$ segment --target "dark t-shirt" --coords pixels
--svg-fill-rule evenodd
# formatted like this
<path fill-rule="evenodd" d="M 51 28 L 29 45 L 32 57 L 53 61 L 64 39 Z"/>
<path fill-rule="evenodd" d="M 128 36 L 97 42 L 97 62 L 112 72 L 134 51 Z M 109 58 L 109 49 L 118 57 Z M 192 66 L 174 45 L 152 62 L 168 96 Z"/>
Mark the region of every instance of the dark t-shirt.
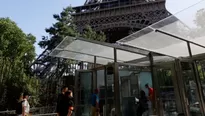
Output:
<path fill-rule="evenodd" d="M 68 107 L 74 107 L 74 101 L 73 97 L 68 97 L 67 99 L 67 103 Z"/>
<path fill-rule="evenodd" d="M 141 107 L 141 109 L 147 110 L 148 108 L 148 101 L 147 97 L 141 97 L 139 100 L 139 107 Z"/>
<path fill-rule="evenodd" d="M 59 113 L 60 111 L 61 101 L 64 95 L 62 93 L 58 95 L 57 104 L 56 112 Z"/>
<path fill-rule="evenodd" d="M 58 112 L 60 116 L 67 116 L 68 112 L 68 103 L 67 105 L 68 101 L 67 103 L 67 97 L 63 94 L 59 94 L 57 104 L 57 114 Z"/>
<path fill-rule="evenodd" d="M 22 114 L 22 106 L 23 100 L 19 102 L 17 102 L 16 107 L 16 114 L 19 114 L 17 115 Z"/>

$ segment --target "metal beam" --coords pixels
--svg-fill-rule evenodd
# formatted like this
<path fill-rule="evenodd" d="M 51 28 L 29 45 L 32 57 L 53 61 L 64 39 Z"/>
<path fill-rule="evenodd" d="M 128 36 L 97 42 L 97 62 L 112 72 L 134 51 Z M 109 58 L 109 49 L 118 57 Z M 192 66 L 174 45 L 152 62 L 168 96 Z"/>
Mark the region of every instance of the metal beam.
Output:
<path fill-rule="evenodd" d="M 96 57 L 107 59 L 115 61 L 113 60 L 115 59 L 106 57 L 102 56 L 99 56 L 91 54 L 85 53 L 74 51 L 62 49 L 56 48 L 56 50 L 63 51 L 65 51 L 79 54 L 91 56 Z M 125 62 L 121 60 L 120 60 L 118 61 Z"/>
<path fill-rule="evenodd" d="M 76 38 L 76 40 L 79 40 L 92 43 L 95 44 L 101 45 L 106 47 L 115 48 L 119 50 L 121 50 L 137 54 L 145 56 L 147 56 L 147 55 L 149 52 L 149 50 L 142 49 L 138 48 L 135 48 L 130 46 L 126 46 L 115 44 L 108 43 L 104 42 L 96 41 L 97 40 L 92 40 L 81 38 Z M 138 50 L 144 51 L 142 52 L 146 52 L 147 53 L 143 53 Z"/>
<path fill-rule="evenodd" d="M 117 52 L 116 48 L 113 48 L 114 52 L 114 76 L 113 74 L 114 78 L 114 99 L 116 100 L 114 100 L 116 115 L 118 116 L 122 116 L 121 110 L 120 95 L 120 86 L 119 81 L 120 83 L 119 74 L 119 66 L 117 62 Z"/>
<path fill-rule="evenodd" d="M 147 64 L 143 63 L 145 64 L 141 63 L 134 64 L 132 63 L 117 63 L 120 65 L 125 66 L 129 66 L 142 67 L 147 67 L 151 65 L 149 64 L 145 63 Z"/>
<path fill-rule="evenodd" d="M 157 55 L 156 54 L 164 56 L 168 56 L 172 58 L 176 58 L 176 57 L 166 54 L 157 52 L 153 50 L 149 50 L 145 48 L 142 48 L 138 46 L 137 47 L 129 45 L 124 43 L 120 43 L 121 45 L 126 46 L 132 47 L 132 48 L 144 50 L 149 52 L 148 55 L 151 51 L 153 55 Z"/>
<path fill-rule="evenodd" d="M 90 40 L 82 38 L 76 38 L 76 40 L 79 40 L 92 43 L 101 45 L 113 48 L 117 48 L 116 49 L 125 51 L 141 55 L 146 56 L 151 52 L 155 55 L 170 56 L 168 57 L 176 58 L 176 57 L 161 53 L 151 50 L 150 50 L 136 46 L 138 47 L 135 46 L 131 46 L 120 42 L 117 42 L 117 44 L 112 44 L 104 42 L 97 41 L 93 40 Z M 141 53 L 143 52 L 147 52 L 145 53 Z M 141 50 L 142 52 L 140 52 Z"/>
<path fill-rule="evenodd" d="M 152 80 L 152 84 L 155 91 L 154 92 L 154 99 L 155 97 L 154 101 L 151 102 L 152 108 L 154 114 L 157 114 L 161 116 L 160 113 L 160 109 L 159 111 L 160 108 L 159 101 L 158 97 L 159 99 L 158 92 L 160 92 L 156 90 L 158 90 L 158 86 L 156 85 L 158 85 L 157 78 L 155 78 L 155 76 L 154 72 L 155 74 L 154 69 L 154 62 L 152 52 L 150 52 L 148 56 L 149 56 L 150 66 Z"/>
<path fill-rule="evenodd" d="M 142 57 L 144 58 L 135 59 L 130 61 L 126 61 L 125 63 L 138 63 L 142 62 L 149 61 L 149 57 Z"/>
<path fill-rule="evenodd" d="M 205 48 L 205 46 L 202 45 L 189 40 L 183 38 L 176 35 L 172 34 L 168 32 L 163 31 L 159 29 L 155 29 L 155 32 L 158 32 L 163 34 L 174 38 L 185 42 L 188 42 L 195 45 L 200 47 Z"/>

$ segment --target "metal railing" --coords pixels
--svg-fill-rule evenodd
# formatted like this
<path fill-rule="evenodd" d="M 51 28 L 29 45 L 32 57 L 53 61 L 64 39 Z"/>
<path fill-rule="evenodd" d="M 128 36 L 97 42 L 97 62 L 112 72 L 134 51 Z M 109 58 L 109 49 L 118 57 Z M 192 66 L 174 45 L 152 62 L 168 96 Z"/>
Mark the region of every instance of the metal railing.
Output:
<path fill-rule="evenodd" d="M 52 107 L 43 107 L 31 108 L 30 112 L 31 111 L 32 116 L 55 116 L 58 114 L 54 113 L 55 111 L 55 106 L 50 106 Z M 15 110 L 9 110 L 5 111 L 0 111 L 0 116 L 11 116 L 15 114 Z"/>

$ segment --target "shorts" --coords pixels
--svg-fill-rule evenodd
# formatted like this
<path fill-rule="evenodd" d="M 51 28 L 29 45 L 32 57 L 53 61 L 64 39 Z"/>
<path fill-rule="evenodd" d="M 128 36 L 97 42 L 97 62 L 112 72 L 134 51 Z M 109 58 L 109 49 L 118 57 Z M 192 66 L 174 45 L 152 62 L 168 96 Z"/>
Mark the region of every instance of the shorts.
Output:
<path fill-rule="evenodd" d="M 98 116 L 97 108 L 92 106 L 91 109 L 91 116 Z"/>

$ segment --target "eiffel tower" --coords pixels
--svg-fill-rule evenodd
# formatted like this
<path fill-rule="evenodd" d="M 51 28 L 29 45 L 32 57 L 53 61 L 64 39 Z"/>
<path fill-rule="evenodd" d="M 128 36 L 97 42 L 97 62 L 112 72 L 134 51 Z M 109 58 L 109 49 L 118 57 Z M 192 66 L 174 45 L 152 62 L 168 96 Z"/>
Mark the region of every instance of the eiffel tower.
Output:
<path fill-rule="evenodd" d="M 118 40 L 132 33 L 148 26 L 156 22 L 165 18 L 171 14 L 166 10 L 165 5 L 165 0 L 86 0 L 84 5 L 72 8 L 76 11 L 73 15 L 76 26 L 81 33 L 86 25 L 90 25 L 94 30 L 98 32 L 101 31 L 105 33 L 107 37 L 107 42 L 113 43 Z"/>

